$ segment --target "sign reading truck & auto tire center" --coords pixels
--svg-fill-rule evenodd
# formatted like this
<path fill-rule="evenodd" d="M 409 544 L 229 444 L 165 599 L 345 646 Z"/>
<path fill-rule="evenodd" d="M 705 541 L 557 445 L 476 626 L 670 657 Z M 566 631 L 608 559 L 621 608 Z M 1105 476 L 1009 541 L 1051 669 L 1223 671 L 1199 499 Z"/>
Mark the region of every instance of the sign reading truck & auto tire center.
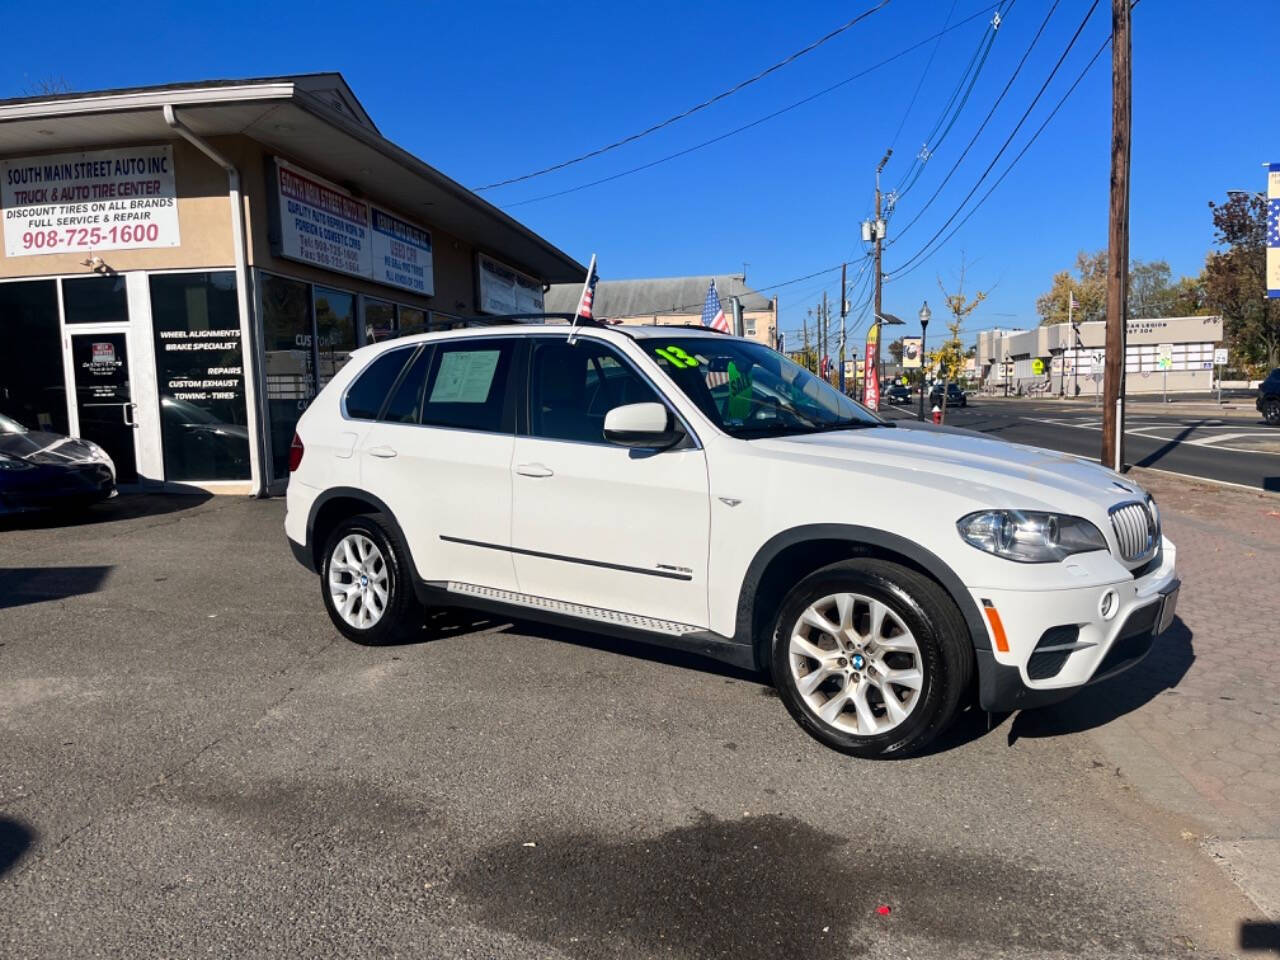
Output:
<path fill-rule="evenodd" d="M 4 253 L 9 257 L 45 254 L 179 246 L 180 242 L 172 148 L 168 146 L 147 146 L 0 160 L 0 209 L 3 213 Z"/>

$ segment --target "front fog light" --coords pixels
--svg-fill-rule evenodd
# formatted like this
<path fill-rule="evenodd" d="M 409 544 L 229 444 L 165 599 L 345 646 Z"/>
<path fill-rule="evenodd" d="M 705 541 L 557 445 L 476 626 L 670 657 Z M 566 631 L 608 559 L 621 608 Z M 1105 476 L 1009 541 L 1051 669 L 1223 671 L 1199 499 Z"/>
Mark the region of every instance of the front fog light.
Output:
<path fill-rule="evenodd" d="M 1111 620 L 1116 614 L 1119 608 L 1119 599 L 1117 593 L 1113 590 L 1107 590 L 1100 599 L 1099 604 L 1099 613 L 1104 620 Z"/>

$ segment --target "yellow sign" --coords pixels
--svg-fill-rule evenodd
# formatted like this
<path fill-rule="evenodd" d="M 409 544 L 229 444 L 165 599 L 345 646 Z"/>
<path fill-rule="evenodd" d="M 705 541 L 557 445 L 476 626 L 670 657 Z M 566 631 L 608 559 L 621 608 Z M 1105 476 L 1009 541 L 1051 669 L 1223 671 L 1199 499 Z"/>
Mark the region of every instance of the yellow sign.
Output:
<path fill-rule="evenodd" d="M 1037 376 L 1042 376 L 1045 371 L 1045 365 L 1043 359 L 1037 358 L 1032 361 L 1032 373 Z"/>

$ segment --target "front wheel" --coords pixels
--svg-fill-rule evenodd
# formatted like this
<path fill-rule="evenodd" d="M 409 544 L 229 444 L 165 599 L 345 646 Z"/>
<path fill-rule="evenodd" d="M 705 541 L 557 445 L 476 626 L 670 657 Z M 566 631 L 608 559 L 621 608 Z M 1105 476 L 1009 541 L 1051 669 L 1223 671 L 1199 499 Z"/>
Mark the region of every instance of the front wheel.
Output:
<path fill-rule="evenodd" d="M 804 730 L 824 744 L 845 753 L 870 758 L 904 754 L 921 749 L 949 726 L 972 677 L 973 657 L 966 626 L 952 599 L 933 581 L 903 565 L 862 557 L 820 569 L 797 584 L 784 600 L 773 636 L 773 679 L 788 710 Z"/>
<path fill-rule="evenodd" d="M 1272 397 L 1264 400 L 1262 407 L 1262 411 L 1265 421 L 1269 424 L 1275 426 L 1280 426 L 1280 398 Z"/>
<path fill-rule="evenodd" d="M 420 618 L 414 618 L 419 609 L 409 578 L 409 563 L 380 516 L 366 513 L 342 521 L 331 534 L 326 545 L 321 573 L 322 590 L 326 609 L 336 628 L 350 640 L 363 645 L 388 645 L 406 640 L 415 625 L 420 626 Z"/>

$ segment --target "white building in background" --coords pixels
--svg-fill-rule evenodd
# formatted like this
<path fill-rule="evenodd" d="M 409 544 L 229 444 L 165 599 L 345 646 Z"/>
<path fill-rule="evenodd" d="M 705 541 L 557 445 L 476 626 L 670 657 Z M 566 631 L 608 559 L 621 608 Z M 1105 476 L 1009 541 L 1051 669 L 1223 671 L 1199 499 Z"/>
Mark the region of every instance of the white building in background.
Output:
<path fill-rule="evenodd" d="M 993 329 L 977 334 L 975 374 L 984 385 L 1024 394 L 1071 395 L 1076 386 L 1083 396 L 1092 392 L 1100 381 L 1105 361 L 1105 321 L 1078 323 L 1078 343 L 1069 324 L 1044 325 L 1027 331 Z M 1215 384 L 1214 351 L 1223 341 L 1223 323 L 1221 315 L 1129 320 L 1127 331 L 1126 368 L 1126 393 L 1131 394 L 1170 392 L 1210 391 Z"/>

